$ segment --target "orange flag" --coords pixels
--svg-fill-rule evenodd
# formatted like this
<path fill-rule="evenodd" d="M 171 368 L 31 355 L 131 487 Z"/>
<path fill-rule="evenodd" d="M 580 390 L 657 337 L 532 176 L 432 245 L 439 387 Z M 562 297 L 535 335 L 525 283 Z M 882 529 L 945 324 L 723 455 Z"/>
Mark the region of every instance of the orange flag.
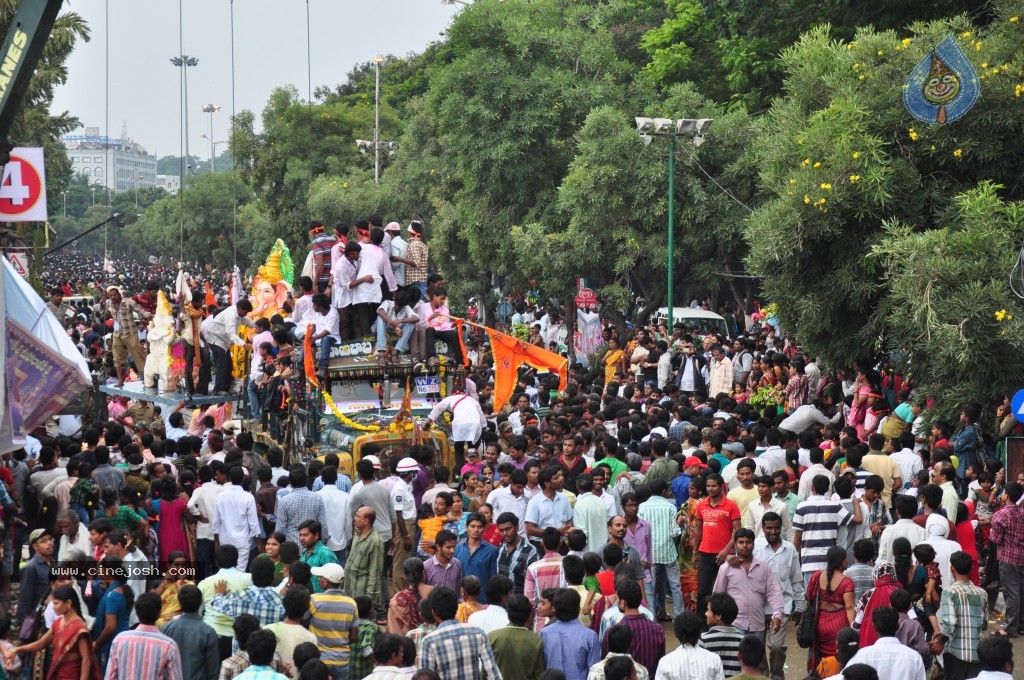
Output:
<path fill-rule="evenodd" d="M 534 345 L 523 342 L 512 336 L 507 335 L 488 328 L 487 332 L 490 337 L 495 364 L 494 397 L 494 412 L 500 410 L 514 392 L 518 379 L 518 369 L 524 363 L 536 368 L 544 368 L 558 373 L 560 378 L 559 391 L 564 391 L 567 384 L 567 373 L 568 359 L 558 354 Z"/>
<path fill-rule="evenodd" d="M 314 325 L 311 324 L 307 326 L 303 342 L 304 364 L 304 370 L 307 378 L 313 385 L 319 389 L 319 383 L 316 375 L 316 371 L 313 354 L 313 342 L 312 338 L 316 331 Z"/>
<path fill-rule="evenodd" d="M 205 284 L 205 306 L 207 310 L 211 305 L 217 305 L 216 299 L 212 291 L 211 286 L 209 280 Z"/>

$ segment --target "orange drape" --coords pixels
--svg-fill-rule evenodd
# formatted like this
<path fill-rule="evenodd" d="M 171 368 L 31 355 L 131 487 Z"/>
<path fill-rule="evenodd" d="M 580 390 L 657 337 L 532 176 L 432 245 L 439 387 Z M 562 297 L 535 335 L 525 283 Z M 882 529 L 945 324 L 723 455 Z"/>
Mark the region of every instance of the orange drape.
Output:
<path fill-rule="evenodd" d="M 494 412 L 500 410 L 514 392 L 518 378 L 518 368 L 525 363 L 536 368 L 544 368 L 558 373 L 560 378 L 559 391 L 564 391 L 567 384 L 567 373 L 568 359 L 551 351 L 521 341 L 516 338 L 487 328 L 487 332 L 490 337 L 492 350 L 495 362 L 494 397 Z"/>
<path fill-rule="evenodd" d="M 209 280 L 205 284 L 205 307 L 204 312 L 212 305 L 217 305 L 216 299 L 214 295 Z"/>

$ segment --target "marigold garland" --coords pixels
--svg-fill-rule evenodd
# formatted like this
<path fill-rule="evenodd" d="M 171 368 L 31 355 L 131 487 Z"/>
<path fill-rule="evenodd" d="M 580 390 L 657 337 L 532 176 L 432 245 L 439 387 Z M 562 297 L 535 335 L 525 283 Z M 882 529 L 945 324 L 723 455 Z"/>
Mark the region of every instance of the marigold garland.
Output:
<path fill-rule="evenodd" d="M 381 430 L 379 423 L 371 425 L 364 425 L 353 421 L 340 412 L 333 401 L 330 395 L 325 391 L 321 390 L 321 393 L 325 402 L 333 414 L 342 424 L 351 429 L 367 432 L 377 432 Z"/>

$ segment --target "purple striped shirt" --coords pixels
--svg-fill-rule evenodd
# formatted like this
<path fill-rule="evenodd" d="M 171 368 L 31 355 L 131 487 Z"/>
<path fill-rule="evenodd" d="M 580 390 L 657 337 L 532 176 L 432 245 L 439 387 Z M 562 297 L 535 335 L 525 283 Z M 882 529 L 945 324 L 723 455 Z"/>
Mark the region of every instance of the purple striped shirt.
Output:
<path fill-rule="evenodd" d="M 182 680 L 182 671 L 180 651 L 176 641 L 159 632 L 156 627 L 140 624 L 136 629 L 120 633 L 113 640 L 105 676 L 105 680 L 137 680 L 141 678 L 156 680 Z"/>
<path fill-rule="evenodd" d="M 447 565 L 442 565 L 435 556 L 424 562 L 424 583 L 435 588 L 444 587 L 450 588 L 457 593 L 461 593 L 462 571 L 462 566 L 459 559 L 453 557 Z"/>
<path fill-rule="evenodd" d="M 665 655 L 666 643 L 665 632 L 661 625 L 648 619 L 643 614 L 625 615 L 617 625 L 625 625 L 633 631 L 633 639 L 630 647 L 629 653 L 633 660 L 647 668 L 651 678 L 655 677 L 659 660 Z M 607 633 L 602 643 L 602 656 L 607 656 L 608 650 Z"/>

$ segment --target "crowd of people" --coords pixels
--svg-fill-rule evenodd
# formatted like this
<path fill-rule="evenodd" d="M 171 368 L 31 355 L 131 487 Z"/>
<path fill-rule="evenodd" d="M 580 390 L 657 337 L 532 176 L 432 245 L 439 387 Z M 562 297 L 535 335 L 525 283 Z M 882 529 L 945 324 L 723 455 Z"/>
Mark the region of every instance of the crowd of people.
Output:
<path fill-rule="evenodd" d="M 418 222 L 406 228 L 373 217 L 328 237 L 319 223 L 311 225 L 312 249 L 297 294 L 267 318 L 250 318 L 252 302 L 209 308 L 194 278 L 191 299 L 176 299 L 176 329 L 186 345 L 185 390 L 194 393 L 231 391 L 231 346 L 256 348 L 247 379 L 261 394 L 270 375 L 279 390 L 304 377 L 290 361 L 308 327 L 321 346 L 319 372 L 332 343 L 377 332 L 381 352 L 414 352 L 428 363 L 437 338 L 448 340 L 454 363 L 467 365 L 457 393 L 439 402 L 428 420 L 453 412 L 458 461 L 430 446 L 364 447 L 351 470 L 335 453 L 314 461 L 257 448 L 247 425 L 232 427 L 230 403 L 190 409 L 111 397 L 106 421 L 47 428 L 0 466 L 4 529 L 0 595 L 11 600 L 12 581 L 19 583 L 13 615 L 1 621 L 3 668 L 9 677 L 204 678 L 454 679 L 683 680 L 785 678 L 787 668 L 843 680 L 922 680 L 934 665 L 950 680 L 1010 678 L 1013 640 L 1024 631 L 1021 609 L 1024 567 L 1024 474 L 1008 480 L 999 442 L 1022 431 L 1007 406 L 965 403 L 957 425 L 926 421 L 927 392 L 889 367 L 885 357 L 826 373 L 800 345 L 760 318 L 728 313 L 729 338 L 684 327 L 639 326 L 625 335 L 607 323 L 599 364 L 573 364 L 562 392 L 554 376 L 523 369 L 511 400 L 496 409 L 488 347 L 470 337 L 462 358 L 440 275 L 431 274 Z M 61 312 L 64 281 L 106 291 L 103 305 L 64 317 L 83 355 L 119 383 L 144 376 L 146 327 L 160 290 L 175 294 L 171 281 L 146 275 L 120 281 L 102 269 L 49 274 L 52 311 Z M 516 306 L 519 320 L 538 324 L 541 342 L 565 310 Z M 986 632 L 994 608 L 1002 610 L 1004 624 Z M 269 403 L 260 397 L 251 401 L 254 417 Z M 244 341 L 239 327 L 252 324 L 256 336 Z M 800 651 L 787 644 L 794 628 Z"/>

